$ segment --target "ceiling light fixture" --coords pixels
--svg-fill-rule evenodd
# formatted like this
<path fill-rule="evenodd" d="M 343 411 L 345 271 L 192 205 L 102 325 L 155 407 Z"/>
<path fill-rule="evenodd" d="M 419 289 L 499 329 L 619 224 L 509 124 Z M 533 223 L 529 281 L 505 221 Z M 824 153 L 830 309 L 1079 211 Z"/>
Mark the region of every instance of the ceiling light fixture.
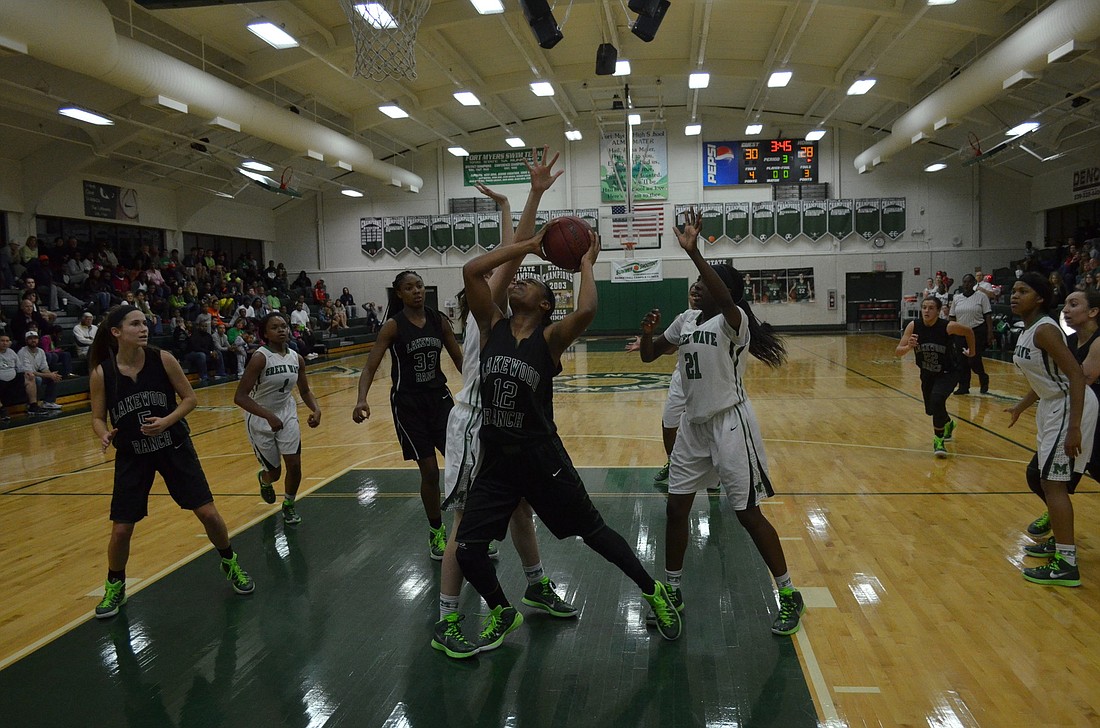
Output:
<path fill-rule="evenodd" d="M 457 157 L 464 157 L 469 156 L 469 152 L 463 147 L 458 145 L 448 147 L 448 152 Z"/>
<path fill-rule="evenodd" d="M 392 119 L 399 119 L 406 118 L 410 115 L 396 104 L 389 104 L 385 105 L 378 106 L 379 111 L 380 111 Z"/>
<path fill-rule="evenodd" d="M 758 123 L 746 125 L 745 134 L 748 135 L 757 135 L 762 133 L 763 125 Z"/>
<path fill-rule="evenodd" d="M 499 0 L 471 0 L 471 3 L 475 8 L 478 13 L 483 15 L 504 13 L 504 8 L 503 3 Z"/>
<path fill-rule="evenodd" d="M 358 190 L 347 188 L 341 190 L 341 194 L 351 198 L 362 198 L 364 195 L 364 193 Z"/>
<path fill-rule="evenodd" d="M 938 6 L 955 4 L 956 0 L 927 0 L 927 6 Z"/>
<path fill-rule="evenodd" d="M 524 140 L 519 137 L 513 136 L 505 139 L 506 143 L 510 146 L 514 148 L 518 148 L 526 146 Z"/>
<path fill-rule="evenodd" d="M 639 125 L 641 122 L 641 114 L 637 113 L 630 113 L 627 118 L 629 125 L 632 126 Z"/>
<path fill-rule="evenodd" d="M 689 89 L 703 89 L 709 87 L 710 75 L 708 72 L 694 72 L 688 75 Z"/>
<path fill-rule="evenodd" d="M 268 172 L 273 171 L 273 167 L 255 160 L 248 160 L 243 162 L 241 166 L 258 172 Z"/>
<path fill-rule="evenodd" d="M 929 173 L 936 172 L 940 171 L 947 168 L 947 164 L 940 162 L 935 163 L 931 164 L 924 168 L 924 171 Z"/>
<path fill-rule="evenodd" d="M 80 121 L 99 126 L 109 126 L 114 124 L 114 121 L 106 117 L 90 111 L 76 107 L 69 106 L 58 109 L 58 114 Z"/>
<path fill-rule="evenodd" d="M 582 139 L 582 133 L 578 130 L 574 129 L 570 129 L 565 131 L 566 138 L 570 141 L 578 141 Z"/>
<path fill-rule="evenodd" d="M 300 43 L 281 27 L 263 18 L 259 18 L 247 25 L 248 30 L 271 46 L 277 49 L 284 49 L 298 47 Z"/>
<path fill-rule="evenodd" d="M 398 26 L 397 22 L 381 3 L 373 2 L 369 3 L 359 3 L 354 6 L 356 11 L 373 27 L 377 29 L 396 29 Z"/>
<path fill-rule="evenodd" d="M 613 76 L 628 76 L 631 72 L 631 66 L 629 60 L 623 59 L 617 59 Z"/>
<path fill-rule="evenodd" d="M 1034 121 L 1028 121 L 1017 125 L 1006 132 L 1006 136 L 1013 137 L 1021 136 L 1031 132 L 1039 128 L 1040 124 Z"/>
<path fill-rule="evenodd" d="M 793 75 L 793 71 L 776 71 L 771 74 L 767 83 L 767 86 L 771 88 L 777 88 L 787 86 Z"/>
<path fill-rule="evenodd" d="M 453 95 L 456 100 L 463 106 L 477 106 L 481 103 L 478 97 L 473 93 L 465 90 L 456 92 Z"/>
<path fill-rule="evenodd" d="M 701 134 L 701 124 L 697 123 L 686 124 L 684 131 L 685 136 L 696 136 Z"/>
<path fill-rule="evenodd" d="M 847 91 L 847 95 L 864 95 L 877 83 L 876 79 L 872 78 L 859 78 L 851 84 Z"/>
<path fill-rule="evenodd" d="M 254 181 L 264 183 L 269 183 L 273 181 L 269 178 L 262 174 L 242 168 L 238 168 L 237 171 L 241 174 Z"/>
<path fill-rule="evenodd" d="M 553 96 L 555 92 L 552 83 L 545 81 L 538 81 L 530 83 L 531 91 L 537 96 L 544 97 L 549 96 Z"/>
<path fill-rule="evenodd" d="M 809 132 L 805 135 L 805 140 L 810 141 L 815 141 L 819 140 L 825 136 L 826 131 L 821 129 L 817 129 Z"/>

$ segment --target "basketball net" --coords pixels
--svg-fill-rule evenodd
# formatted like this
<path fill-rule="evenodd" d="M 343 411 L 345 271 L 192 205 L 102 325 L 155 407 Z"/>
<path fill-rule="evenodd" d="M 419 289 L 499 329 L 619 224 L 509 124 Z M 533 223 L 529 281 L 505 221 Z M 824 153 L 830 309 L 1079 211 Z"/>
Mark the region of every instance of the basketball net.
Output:
<path fill-rule="evenodd" d="M 429 0 L 340 0 L 351 27 L 356 49 L 355 75 L 363 76 L 375 81 L 382 81 L 388 78 L 416 78 L 415 42 L 419 26 L 430 5 Z"/>
<path fill-rule="evenodd" d="M 294 177 L 293 168 L 288 166 L 283 171 L 279 183 L 279 189 L 282 191 L 287 191 L 288 187 L 290 187 Z"/>
<path fill-rule="evenodd" d="M 637 242 L 624 241 L 622 244 L 625 252 L 625 259 L 634 259 L 635 255 L 635 249 L 637 245 Z"/>

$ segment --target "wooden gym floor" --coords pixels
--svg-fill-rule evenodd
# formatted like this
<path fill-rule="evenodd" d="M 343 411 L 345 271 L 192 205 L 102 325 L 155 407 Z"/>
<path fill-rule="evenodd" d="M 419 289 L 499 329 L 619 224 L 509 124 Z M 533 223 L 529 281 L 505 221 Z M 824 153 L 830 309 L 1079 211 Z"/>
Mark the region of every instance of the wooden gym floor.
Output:
<path fill-rule="evenodd" d="M 1086 478 L 1074 499 L 1084 584 L 1080 589 L 1042 588 L 1022 580 L 1024 526 L 1042 510 L 1022 478 L 1035 438 L 1030 417 L 1008 430 L 1006 409 L 1025 389 L 1010 364 L 989 361 L 993 394 L 951 398 L 948 408 L 960 423 L 947 460 L 934 459 L 915 366 L 893 358 L 894 338 L 873 336 L 788 337 L 791 361 L 776 372 L 754 361 L 747 385 L 762 424 L 777 495 L 764 507 L 784 541 L 793 577 L 809 603 L 801 632 L 792 639 L 769 634 L 772 584 L 761 562 L 720 498 L 698 497 L 684 579 L 685 635 L 671 644 L 646 631 L 635 587 L 577 541 L 558 542 L 539 528 L 544 564 L 563 592 L 582 609 L 579 621 L 561 622 L 535 614 L 495 652 L 464 662 L 452 661 L 428 647 L 438 591 L 438 565 L 428 560 L 415 471 L 404 467 L 392 430 L 384 380 L 372 388 L 373 419 L 358 427 L 350 419 L 361 356 L 314 368 L 309 374 L 325 411 L 321 428 L 304 434 L 303 524 L 289 529 L 255 493 L 255 463 L 228 384 L 199 390 L 200 408 L 189 419 L 198 451 L 243 563 L 258 581 L 254 596 L 236 597 L 222 578 L 197 520 L 176 508 L 159 483 L 133 543 L 127 605 L 115 620 L 90 619 L 104 576 L 112 463 L 97 450 L 86 413 L 0 432 L 0 576 L 6 589 L 0 613 L 0 717 L 12 726 L 214 726 L 245 721 L 261 726 L 639 726 L 663 721 L 676 726 L 1084 726 L 1100 724 L 1100 621 L 1097 484 Z M 659 423 L 671 357 L 646 366 L 621 350 L 624 339 L 584 342 L 566 357 L 556 396 L 557 425 L 599 508 L 658 575 L 663 574 L 663 502 L 651 475 L 664 462 Z M 506 589 L 516 602 L 524 585 L 513 550 L 504 544 L 499 569 Z M 480 603 L 467 587 L 462 605 L 473 632 Z"/>

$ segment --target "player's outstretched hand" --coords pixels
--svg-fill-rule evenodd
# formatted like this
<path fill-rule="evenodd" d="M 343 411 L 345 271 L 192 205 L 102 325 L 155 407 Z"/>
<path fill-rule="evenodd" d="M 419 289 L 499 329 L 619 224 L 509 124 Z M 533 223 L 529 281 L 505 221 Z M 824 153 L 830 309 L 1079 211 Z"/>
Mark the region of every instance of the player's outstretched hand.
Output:
<path fill-rule="evenodd" d="M 626 352 L 635 352 L 640 350 L 641 346 L 641 336 L 637 336 L 633 338 L 626 344 L 625 349 Z"/>
<path fill-rule="evenodd" d="M 673 229 L 681 248 L 690 254 L 698 250 L 698 237 L 701 230 L 702 222 L 702 214 L 693 208 L 687 214 L 687 220 L 682 230 L 674 226 Z"/>
<path fill-rule="evenodd" d="M 495 201 L 498 205 L 502 205 L 509 199 L 504 195 L 493 190 L 480 181 L 475 184 L 475 187 L 479 192 Z"/>
<path fill-rule="evenodd" d="M 352 418 L 355 423 L 361 423 L 370 417 L 370 406 L 365 402 L 358 402 L 353 411 Z"/>
<path fill-rule="evenodd" d="M 652 334 L 659 323 L 661 319 L 661 314 L 658 308 L 652 309 L 646 314 L 641 323 L 641 329 L 644 334 Z"/>
<path fill-rule="evenodd" d="M 541 160 L 536 149 L 532 149 L 532 161 L 523 160 L 530 174 L 532 189 L 541 192 L 547 191 L 564 172 L 563 168 L 554 173 L 552 169 L 559 157 L 559 153 L 555 152 L 551 158 L 548 144 L 543 146 Z"/>

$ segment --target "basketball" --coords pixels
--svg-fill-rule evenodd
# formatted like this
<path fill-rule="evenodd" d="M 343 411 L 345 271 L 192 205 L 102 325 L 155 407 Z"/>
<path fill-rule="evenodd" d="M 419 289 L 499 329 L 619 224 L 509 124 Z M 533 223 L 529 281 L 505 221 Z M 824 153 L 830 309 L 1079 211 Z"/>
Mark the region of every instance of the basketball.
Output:
<path fill-rule="evenodd" d="M 548 221 L 542 241 L 543 257 L 560 268 L 574 272 L 578 271 L 582 259 L 589 249 L 591 228 L 584 219 L 573 216 L 564 216 Z"/>

